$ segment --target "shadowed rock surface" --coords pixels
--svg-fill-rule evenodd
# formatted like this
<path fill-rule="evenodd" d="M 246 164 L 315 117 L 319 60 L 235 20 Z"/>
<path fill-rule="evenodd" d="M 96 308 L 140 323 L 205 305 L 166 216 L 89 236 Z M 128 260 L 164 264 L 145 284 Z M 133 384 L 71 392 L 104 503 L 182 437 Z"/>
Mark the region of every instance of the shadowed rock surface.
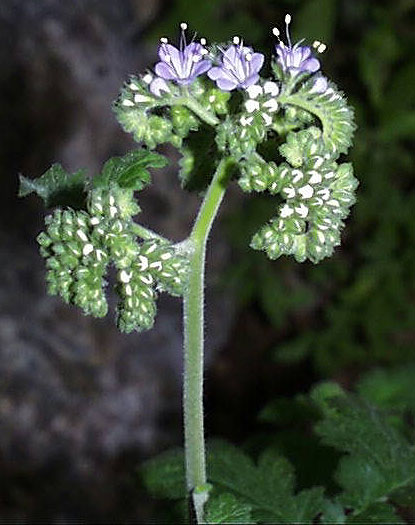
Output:
<path fill-rule="evenodd" d="M 180 442 L 181 324 L 181 306 L 179 301 L 165 296 L 159 300 L 159 312 L 154 330 L 148 333 L 125 336 L 117 332 L 111 315 L 102 321 L 83 317 L 80 311 L 46 295 L 43 264 L 34 239 L 42 226 L 43 209 L 36 199 L 16 200 L 17 172 L 37 177 L 53 162 L 59 161 L 70 171 L 84 166 L 93 175 L 107 158 L 135 147 L 130 137 L 122 132 L 111 110 L 111 105 L 127 75 L 144 69 L 154 59 L 154 50 L 149 51 L 141 39 L 142 30 L 152 21 L 159 8 L 159 1 L 114 1 L 6 0 L 0 5 L 0 88 L 1 164 L 3 188 L 0 198 L 0 258 L 3 277 L 0 286 L 0 487 L 1 493 L 0 518 L 14 520 L 34 519 L 146 520 L 151 508 L 148 498 L 138 491 L 134 471 L 139 460 L 170 444 Z M 173 160 L 171 168 L 155 174 L 153 186 L 144 192 L 140 203 L 144 211 L 140 220 L 173 239 L 182 239 L 189 230 L 199 199 L 182 191 L 174 171 L 176 164 Z M 213 293 L 206 299 L 209 306 L 208 352 L 224 343 L 232 309 L 230 301 Z M 228 249 L 219 231 L 212 243 L 210 275 L 214 275 L 228 257 Z M 213 330 L 220 322 L 221 330 Z"/>

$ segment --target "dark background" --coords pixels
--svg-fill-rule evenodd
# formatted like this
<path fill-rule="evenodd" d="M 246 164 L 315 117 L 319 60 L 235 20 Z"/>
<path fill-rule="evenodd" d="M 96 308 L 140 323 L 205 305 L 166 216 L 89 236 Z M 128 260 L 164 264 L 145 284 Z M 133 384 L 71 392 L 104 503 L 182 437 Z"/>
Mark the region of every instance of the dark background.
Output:
<path fill-rule="evenodd" d="M 181 443 L 181 309 L 179 301 L 162 297 L 155 328 L 150 333 L 126 336 L 116 332 L 111 316 L 103 320 L 87 319 L 76 309 L 46 295 L 43 264 L 34 239 L 42 227 L 44 210 L 36 198 L 16 199 L 18 172 L 36 178 L 57 160 L 71 171 L 83 166 L 96 175 L 105 159 L 135 147 L 130 137 L 121 132 L 110 107 L 127 75 L 140 72 L 154 63 L 159 36 L 175 37 L 181 20 L 210 41 L 221 41 L 240 33 L 248 43 L 269 54 L 272 45 L 271 28 L 282 23 L 286 11 L 293 15 L 293 36 L 327 42 L 328 50 L 322 58 L 324 72 L 344 90 L 355 109 L 359 128 L 351 155 L 361 186 L 340 247 L 333 258 L 315 266 L 284 259 L 272 263 L 247 247 L 251 233 L 272 214 L 269 198 L 245 197 L 233 186 L 210 243 L 207 306 L 206 426 L 209 435 L 221 436 L 239 444 L 260 430 L 257 413 L 270 399 L 308 390 L 312 383 L 330 377 L 351 388 L 361 375 L 377 366 L 396 367 L 415 361 L 415 199 L 414 159 L 415 117 L 415 2 L 411 0 L 382 1 L 356 0 L 213 0 L 202 2 L 179 0 L 2 0 L 0 4 L 0 163 L 2 190 L 0 197 L 0 519 L 18 523 L 35 520 L 64 523 L 76 519 L 93 522 L 146 522 L 156 518 L 158 509 L 142 487 L 136 470 L 140 462 L 161 450 Z M 186 237 L 199 200 L 181 189 L 174 170 L 178 155 L 170 148 L 163 149 L 172 159 L 171 168 L 154 174 L 154 185 L 140 196 L 141 221 L 176 241 Z"/>

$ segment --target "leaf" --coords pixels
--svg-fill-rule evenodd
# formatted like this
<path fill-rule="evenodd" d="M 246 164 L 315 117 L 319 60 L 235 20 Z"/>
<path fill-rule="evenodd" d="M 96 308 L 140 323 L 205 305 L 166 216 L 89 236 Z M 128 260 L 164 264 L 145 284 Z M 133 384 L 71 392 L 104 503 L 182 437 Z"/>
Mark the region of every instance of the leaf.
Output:
<path fill-rule="evenodd" d="M 415 480 L 415 452 L 401 434 L 387 422 L 385 415 L 378 409 L 353 395 L 347 395 L 335 385 L 328 383 L 314 389 L 312 396 L 323 412 L 324 418 L 315 427 L 317 434 L 321 436 L 323 442 L 347 454 L 341 459 L 335 478 L 344 491 L 338 498 L 344 506 L 353 508 L 355 515 L 360 515 L 376 502 L 385 500 L 394 491 L 409 484 Z"/>
<path fill-rule="evenodd" d="M 180 499 L 184 498 L 186 494 L 185 483 L 184 458 L 184 454 L 182 449 L 175 449 L 164 452 L 155 458 L 149 460 L 142 465 L 140 469 L 143 481 L 148 490 L 156 497 L 171 499 Z"/>
<path fill-rule="evenodd" d="M 383 524 L 392 525 L 399 524 L 404 525 L 405 522 L 397 515 L 393 507 L 389 504 L 381 502 L 382 503 L 376 503 L 372 505 L 365 511 L 357 516 L 350 516 L 345 523 L 359 525 L 363 524 L 374 525 Z"/>
<path fill-rule="evenodd" d="M 20 175 L 20 183 L 18 197 L 24 197 L 32 193 L 36 194 L 43 199 L 46 207 L 63 206 L 71 206 L 74 208 L 80 208 L 84 204 L 86 193 L 85 194 L 87 180 L 84 171 L 79 171 L 73 174 L 69 174 L 60 164 L 55 164 L 40 177 L 32 180 Z"/>
<path fill-rule="evenodd" d="M 130 152 L 122 157 L 115 157 L 106 162 L 100 175 L 94 178 L 94 187 L 107 186 L 111 183 L 115 183 L 122 188 L 136 190 L 140 190 L 147 186 L 151 180 L 150 174 L 147 168 L 161 168 L 167 165 L 167 159 L 163 156 L 157 153 L 151 152 L 143 148 Z"/>
<path fill-rule="evenodd" d="M 410 363 L 391 369 L 376 369 L 371 371 L 360 380 L 357 387 L 360 395 L 369 401 L 385 409 L 402 410 L 410 410 L 415 413 L 415 391 L 414 387 L 415 381 L 415 363 Z"/>
<path fill-rule="evenodd" d="M 312 523 L 324 506 L 323 489 L 319 487 L 303 490 L 298 495 L 294 495 L 294 473 L 291 464 L 274 450 L 269 449 L 262 453 L 257 463 L 235 447 L 222 441 L 216 441 L 211 446 L 209 452 L 209 480 L 218 488 L 231 492 L 237 497 L 248 503 L 252 508 L 253 517 L 263 523 Z"/>
<path fill-rule="evenodd" d="M 227 493 L 223 493 L 218 496 L 214 496 L 209 499 L 206 508 L 206 519 L 207 523 L 216 524 L 250 524 L 257 523 L 252 519 L 251 512 L 251 507 L 237 499 L 233 494 Z"/>

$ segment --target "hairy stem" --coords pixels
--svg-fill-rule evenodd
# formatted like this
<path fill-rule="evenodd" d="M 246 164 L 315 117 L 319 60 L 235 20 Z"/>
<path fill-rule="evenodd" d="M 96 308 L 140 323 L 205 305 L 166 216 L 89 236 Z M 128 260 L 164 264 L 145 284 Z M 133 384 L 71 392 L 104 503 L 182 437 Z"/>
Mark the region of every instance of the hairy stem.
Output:
<path fill-rule="evenodd" d="M 166 239 L 155 232 L 137 223 L 134 223 L 132 227 L 133 227 L 134 233 L 139 237 L 144 240 L 159 240 L 166 241 Z"/>
<path fill-rule="evenodd" d="M 174 102 L 175 105 L 182 105 L 186 107 L 196 114 L 200 119 L 206 123 L 211 126 L 215 126 L 220 122 L 218 118 L 212 113 L 207 110 L 192 97 L 188 97 L 182 96 L 184 97 L 177 98 Z"/>
<path fill-rule="evenodd" d="M 211 227 L 217 213 L 230 178 L 234 163 L 231 159 L 224 159 L 219 164 L 202 204 L 190 237 L 193 246 L 193 250 L 190 260 L 190 272 L 188 286 L 184 296 L 184 388 L 183 395 L 186 471 L 187 488 L 192 499 L 198 523 L 203 522 L 203 508 L 208 496 L 205 453 L 203 410 L 203 362 L 204 340 L 204 281 L 206 244 Z"/>

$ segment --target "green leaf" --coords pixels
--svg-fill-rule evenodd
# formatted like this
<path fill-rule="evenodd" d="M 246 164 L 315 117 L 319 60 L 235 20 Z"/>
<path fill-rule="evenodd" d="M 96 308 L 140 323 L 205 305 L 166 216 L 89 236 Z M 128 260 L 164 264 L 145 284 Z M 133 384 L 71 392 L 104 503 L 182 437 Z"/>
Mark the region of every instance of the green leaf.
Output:
<path fill-rule="evenodd" d="M 398 431 L 389 424 L 384 414 L 378 409 L 353 395 L 347 395 L 334 384 L 329 383 L 315 389 L 311 395 L 323 412 L 324 418 L 316 425 L 315 429 L 325 443 L 347 454 L 341 459 L 336 474 L 336 480 L 343 490 L 338 500 L 345 506 L 352 508 L 355 516 L 367 511 L 370 506 L 379 501 L 383 501 L 398 488 L 407 486 L 415 480 L 415 451 Z"/>
<path fill-rule="evenodd" d="M 46 207 L 63 206 L 71 206 L 74 208 L 81 208 L 85 201 L 86 193 L 85 194 L 87 180 L 84 171 L 79 171 L 73 174 L 68 173 L 60 164 L 55 164 L 39 178 L 33 180 L 20 175 L 20 183 L 18 197 L 24 197 L 32 193 L 36 194 L 43 199 Z"/>
<path fill-rule="evenodd" d="M 356 516 L 349 516 L 346 523 L 355 525 L 368 524 L 379 525 L 377 524 L 398 525 L 404 525 L 405 522 L 396 514 L 394 507 L 389 504 L 382 502 L 372 505 L 362 513 Z"/>
<path fill-rule="evenodd" d="M 385 409 L 402 410 L 410 410 L 415 413 L 415 391 L 414 387 L 415 381 L 415 363 L 410 363 L 391 369 L 376 369 L 371 371 L 360 380 L 357 387 L 360 395 L 369 401 Z"/>
<path fill-rule="evenodd" d="M 143 481 L 146 487 L 155 497 L 171 499 L 180 499 L 184 498 L 186 494 L 185 483 L 184 458 L 184 454 L 182 449 L 175 449 L 164 452 L 155 458 L 149 460 L 142 465 L 140 469 Z"/>
<path fill-rule="evenodd" d="M 233 494 L 227 493 L 223 493 L 218 496 L 214 496 L 209 499 L 206 508 L 206 519 L 207 523 L 214 524 L 250 524 L 257 523 L 252 519 L 251 512 L 251 507 L 237 499 Z"/>
<path fill-rule="evenodd" d="M 294 473 L 291 464 L 274 450 L 269 449 L 262 453 L 256 464 L 245 454 L 233 446 L 221 441 L 216 441 L 210 446 L 208 463 L 209 467 L 208 475 L 211 482 L 218 488 L 229 491 L 252 507 L 253 517 L 263 523 L 311 523 L 324 506 L 323 490 L 319 487 L 303 490 L 298 495 L 294 495 Z"/>
<path fill-rule="evenodd" d="M 130 152 L 122 157 L 115 157 L 106 162 L 102 170 L 102 174 L 94 179 L 94 187 L 107 186 L 111 183 L 115 183 L 122 188 L 136 190 L 140 190 L 147 186 L 151 180 L 150 174 L 147 168 L 161 168 L 167 165 L 167 159 L 163 156 L 157 153 L 151 152 L 143 148 Z"/>

